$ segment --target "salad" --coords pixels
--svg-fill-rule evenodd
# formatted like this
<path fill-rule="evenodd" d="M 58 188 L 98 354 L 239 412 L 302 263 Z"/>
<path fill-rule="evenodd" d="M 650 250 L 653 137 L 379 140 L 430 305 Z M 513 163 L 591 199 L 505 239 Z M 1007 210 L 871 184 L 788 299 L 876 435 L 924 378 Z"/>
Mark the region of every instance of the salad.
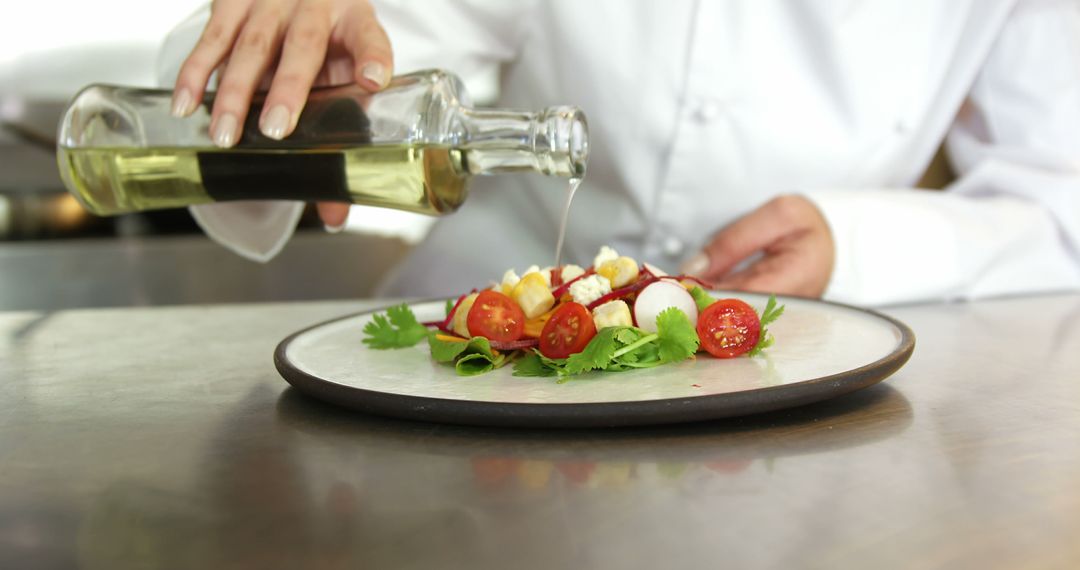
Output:
<path fill-rule="evenodd" d="M 605 245 L 589 267 L 569 265 L 553 268 L 530 267 L 519 276 L 512 268 L 488 288 L 473 291 L 447 302 L 444 320 L 420 323 L 407 304 L 391 307 L 365 324 L 363 342 L 373 349 L 408 348 L 427 340 L 433 360 L 454 365 L 458 375 L 471 376 L 512 364 L 514 376 L 550 376 L 564 379 L 593 370 L 618 371 L 646 368 L 687 360 L 702 351 L 716 358 L 756 356 L 775 341 L 766 328 L 784 312 L 772 295 L 760 315 L 742 299 L 715 299 L 706 292 L 708 285 L 695 277 L 668 274 L 647 263 L 640 264 Z"/>

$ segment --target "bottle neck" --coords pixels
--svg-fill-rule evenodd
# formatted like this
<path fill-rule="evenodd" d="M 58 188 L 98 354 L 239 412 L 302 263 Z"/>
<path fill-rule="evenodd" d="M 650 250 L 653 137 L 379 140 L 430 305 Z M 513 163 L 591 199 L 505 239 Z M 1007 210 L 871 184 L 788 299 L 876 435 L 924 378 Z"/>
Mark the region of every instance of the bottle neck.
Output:
<path fill-rule="evenodd" d="M 510 172 L 535 171 L 546 175 L 579 178 L 584 175 L 588 153 L 588 129 L 584 113 L 579 109 L 572 107 L 551 107 L 538 112 L 525 112 L 506 110 L 463 110 L 461 115 L 462 129 L 461 146 L 465 152 L 466 168 L 471 175 L 484 175 Z"/>

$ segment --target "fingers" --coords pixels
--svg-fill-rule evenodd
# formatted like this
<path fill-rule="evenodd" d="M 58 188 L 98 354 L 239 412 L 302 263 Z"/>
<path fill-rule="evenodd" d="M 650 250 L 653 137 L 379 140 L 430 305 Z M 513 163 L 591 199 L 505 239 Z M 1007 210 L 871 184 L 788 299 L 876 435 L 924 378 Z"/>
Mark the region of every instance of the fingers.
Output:
<path fill-rule="evenodd" d="M 220 0 L 215 3 L 211 17 L 198 42 L 182 65 L 175 85 L 172 106 L 172 114 L 178 117 L 190 116 L 202 99 L 211 74 L 216 70 L 231 50 L 236 38 L 252 4 L 252 0 Z"/>
<path fill-rule="evenodd" d="M 268 71 L 281 51 L 259 122 L 259 129 L 268 137 L 282 139 L 293 131 L 313 84 L 317 82 L 337 84 L 353 81 L 371 91 L 377 91 L 388 83 L 392 74 L 393 60 L 388 36 L 376 19 L 374 10 L 366 0 L 355 0 L 342 9 L 330 0 L 217 0 L 210 21 L 199 42 L 182 67 L 174 93 L 173 115 L 188 116 L 204 97 L 207 83 L 215 69 L 223 69 L 211 117 L 210 133 L 215 145 L 229 148 L 239 140 L 255 89 L 265 85 Z"/>
<path fill-rule="evenodd" d="M 325 0 L 315 0 L 301 3 L 294 15 L 285 37 L 281 58 L 270 87 L 259 123 L 261 132 L 268 137 L 280 140 L 293 131 L 311 88 L 324 64 L 331 31 L 330 3 Z"/>
<path fill-rule="evenodd" d="M 733 222 L 715 234 L 709 244 L 704 247 L 702 253 L 705 257 L 698 260 L 697 266 L 689 269 L 697 269 L 696 274 L 706 280 L 717 280 L 723 277 L 741 261 L 754 254 L 796 229 L 795 224 L 798 216 L 791 212 L 795 207 L 790 200 L 800 198 L 789 196 L 783 196 L 773 199 L 757 209 Z"/>
<path fill-rule="evenodd" d="M 221 79 L 214 103 L 210 127 L 210 132 L 215 144 L 221 147 L 231 147 L 238 141 L 251 99 L 262 78 L 276 56 L 281 36 L 292 8 L 283 2 L 267 1 L 253 8 L 246 23 L 237 38 L 230 57 L 230 61 Z"/>
<path fill-rule="evenodd" d="M 341 85 L 353 83 L 354 71 L 353 61 L 351 55 L 346 55 L 342 56 L 336 56 L 328 55 L 328 58 L 316 79 L 316 85 L 324 86 L 329 85 Z"/>
<path fill-rule="evenodd" d="M 392 75 L 393 65 L 393 57 L 389 38 L 375 16 L 374 9 L 366 2 L 355 7 L 342 31 L 345 35 L 344 44 L 352 56 L 354 65 L 354 79 L 357 84 L 371 91 L 378 91 L 387 85 Z"/>
<path fill-rule="evenodd" d="M 784 214 L 778 214 L 779 219 L 788 218 L 784 224 L 790 228 L 789 232 L 762 248 L 760 256 L 746 267 L 722 276 L 717 284 L 718 288 L 819 297 L 825 292 L 831 278 L 835 261 L 835 245 L 827 222 L 813 204 L 802 198 L 802 202 L 791 206 L 791 211 Z"/>
<path fill-rule="evenodd" d="M 319 202 L 317 205 L 317 211 L 327 230 L 331 233 L 338 233 L 343 229 L 346 222 L 349 210 L 349 205 L 340 203 L 328 202 Z"/>
<path fill-rule="evenodd" d="M 823 244 L 816 240 L 802 240 L 791 247 L 769 252 L 759 260 L 743 269 L 728 275 L 715 284 L 718 289 L 735 290 L 816 297 L 820 297 L 825 291 L 832 273 L 831 250 L 831 244 Z"/>
<path fill-rule="evenodd" d="M 782 252 L 765 256 L 742 270 L 729 274 L 715 284 L 718 289 L 747 291 L 769 293 L 814 296 L 805 277 L 808 272 L 802 265 L 794 252 Z"/>

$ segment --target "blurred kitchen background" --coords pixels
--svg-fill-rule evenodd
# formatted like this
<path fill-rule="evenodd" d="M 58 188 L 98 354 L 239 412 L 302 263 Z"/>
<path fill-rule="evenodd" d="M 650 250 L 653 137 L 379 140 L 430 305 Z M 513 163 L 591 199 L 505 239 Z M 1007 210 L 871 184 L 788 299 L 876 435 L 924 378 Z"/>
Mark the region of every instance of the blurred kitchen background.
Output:
<path fill-rule="evenodd" d="M 160 43 L 170 30 L 208 0 L 172 0 L 164 3 L 141 0 L 39 0 L 8 7 L 0 21 L 0 310 L 41 310 L 81 307 L 192 303 L 279 301 L 371 296 L 377 281 L 426 233 L 432 219 L 402 212 L 354 207 L 344 234 L 326 235 L 313 211 L 308 212 L 297 235 L 274 261 L 261 265 L 233 255 L 203 236 L 185 209 L 105 218 L 89 215 L 64 191 L 55 161 L 55 132 L 64 104 L 84 85 L 101 82 L 155 87 L 155 64 Z M 469 85 L 482 99 L 486 86 Z"/>
<path fill-rule="evenodd" d="M 0 20 L 0 310 L 43 310 L 84 307 L 360 298 L 372 295 L 377 284 L 426 233 L 434 219 L 402 212 L 353 206 L 344 234 L 327 235 L 310 209 L 295 236 L 280 255 L 267 264 L 250 263 L 205 238 L 185 209 L 105 218 L 90 216 L 63 189 L 55 160 L 55 134 L 63 106 L 83 86 L 97 82 L 156 87 L 156 60 L 160 45 L 170 30 L 210 0 L 172 0 L 165 2 L 141 0 L 39 0 L 17 3 L 9 1 Z M 497 77 L 467 77 L 463 78 L 475 103 L 481 105 L 495 101 Z M 943 153 L 939 153 L 918 186 L 941 189 L 953 177 Z"/>

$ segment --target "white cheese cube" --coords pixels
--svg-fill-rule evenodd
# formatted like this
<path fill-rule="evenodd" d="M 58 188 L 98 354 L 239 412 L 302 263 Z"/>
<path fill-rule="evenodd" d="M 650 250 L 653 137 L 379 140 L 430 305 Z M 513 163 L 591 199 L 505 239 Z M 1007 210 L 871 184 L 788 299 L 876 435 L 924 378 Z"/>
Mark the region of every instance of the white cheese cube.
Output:
<path fill-rule="evenodd" d="M 458 335 L 469 339 L 471 336 L 467 326 L 467 320 L 468 314 L 473 306 L 478 295 L 477 293 L 472 293 L 465 298 L 458 306 L 454 314 L 451 325 L 451 329 Z"/>
<path fill-rule="evenodd" d="M 633 323 L 630 309 L 627 303 L 622 300 L 615 300 L 603 304 L 595 308 L 592 313 L 595 326 L 598 329 L 617 326 L 632 326 Z"/>
<path fill-rule="evenodd" d="M 518 303 L 528 319 L 536 318 L 549 310 L 554 306 L 555 300 L 552 293 L 540 274 L 536 272 L 532 272 L 525 275 L 514 289 L 510 297 Z"/>
<path fill-rule="evenodd" d="M 609 279 L 613 288 L 617 289 L 628 285 L 637 280 L 639 273 L 639 269 L 636 261 L 631 258 L 625 256 L 621 256 L 616 259 L 607 261 L 596 268 L 596 273 Z"/>
<path fill-rule="evenodd" d="M 550 272 L 546 270 L 541 270 L 538 265 L 532 265 L 525 270 L 522 275 L 522 278 L 532 273 L 539 274 L 544 280 L 546 286 L 550 289 L 551 285 Z"/>
<path fill-rule="evenodd" d="M 503 275 L 500 289 L 502 293 L 509 295 L 520 280 L 520 278 L 513 269 L 509 269 Z"/>

